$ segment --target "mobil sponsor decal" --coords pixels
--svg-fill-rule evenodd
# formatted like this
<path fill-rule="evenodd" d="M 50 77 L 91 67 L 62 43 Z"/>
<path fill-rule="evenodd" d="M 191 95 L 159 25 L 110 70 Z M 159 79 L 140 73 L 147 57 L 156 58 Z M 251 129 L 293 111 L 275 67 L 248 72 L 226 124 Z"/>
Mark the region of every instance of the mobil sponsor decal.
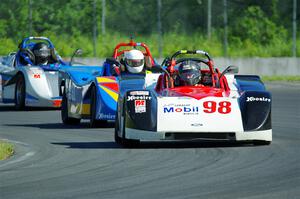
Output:
<path fill-rule="evenodd" d="M 188 115 L 190 114 L 195 115 L 199 114 L 200 107 L 198 106 L 185 105 L 175 104 L 177 105 L 167 105 L 163 107 L 163 112 L 167 114 L 168 113 L 183 113 L 184 115 Z"/>
<path fill-rule="evenodd" d="M 190 106 L 186 107 L 188 106 L 180 107 L 173 106 L 169 107 L 164 107 L 164 113 L 177 112 L 185 112 L 183 113 L 190 112 L 199 112 L 199 107 L 197 106 Z"/>
<path fill-rule="evenodd" d="M 211 113 L 228 114 L 231 112 L 231 102 L 227 101 L 222 101 L 218 102 L 212 101 L 204 101 L 203 103 L 199 105 L 183 104 L 168 104 L 163 106 L 163 113 L 167 114 L 170 113 L 182 113 L 186 115 L 195 115 L 200 113 L 201 112 L 209 114 Z"/>

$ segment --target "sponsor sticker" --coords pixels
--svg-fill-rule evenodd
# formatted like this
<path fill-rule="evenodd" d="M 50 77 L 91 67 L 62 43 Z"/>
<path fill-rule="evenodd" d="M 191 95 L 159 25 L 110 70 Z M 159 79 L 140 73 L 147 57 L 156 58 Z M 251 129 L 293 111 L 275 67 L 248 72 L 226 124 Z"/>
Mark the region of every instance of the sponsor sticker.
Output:
<path fill-rule="evenodd" d="M 127 96 L 127 101 L 140 100 L 151 100 L 151 96 L 138 96 L 132 95 L 134 96 Z"/>
<path fill-rule="evenodd" d="M 198 115 L 199 113 L 199 107 L 197 106 L 167 106 L 163 107 L 164 109 L 164 113 L 183 113 L 185 115 Z"/>
<path fill-rule="evenodd" d="M 222 114 L 227 114 L 231 112 L 231 102 L 227 101 L 221 101 L 218 103 L 214 101 L 204 101 L 202 105 L 203 106 L 193 106 L 189 104 L 170 104 L 163 106 L 163 112 L 167 114 L 168 113 L 182 113 L 185 115 L 198 115 L 200 111 L 206 113 L 214 113 L 216 112 Z"/>
<path fill-rule="evenodd" d="M 265 102 L 271 102 L 271 99 L 270 98 L 262 97 L 255 97 L 251 96 L 253 97 L 247 97 L 247 98 L 246 102 L 253 102 L 255 101 L 260 102 L 258 101 Z"/>
<path fill-rule="evenodd" d="M 195 127 L 199 127 L 204 125 L 201 123 L 192 123 L 191 126 Z"/>
<path fill-rule="evenodd" d="M 106 114 L 100 113 L 99 118 L 101 119 L 114 120 L 115 120 L 115 115 L 110 114 Z"/>
<path fill-rule="evenodd" d="M 131 90 L 130 95 L 144 95 L 148 96 L 149 95 L 149 91 L 132 91 Z"/>
<path fill-rule="evenodd" d="M 135 102 L 135 113 L 142 113 L 146 112 L 146 100 L 135 100 L 134 104 Z"/>
<path fill-rule="evenodd" d="M 37 79 L 41 78 L 40 74 L 35 74 L 32 76 L 36 79 Z"/>

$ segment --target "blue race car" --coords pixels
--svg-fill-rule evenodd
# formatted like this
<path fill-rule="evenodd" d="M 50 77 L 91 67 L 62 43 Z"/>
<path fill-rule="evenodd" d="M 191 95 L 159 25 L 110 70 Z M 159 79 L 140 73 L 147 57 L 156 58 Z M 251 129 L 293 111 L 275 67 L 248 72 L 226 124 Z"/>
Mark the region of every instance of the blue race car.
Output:
<path fill-rule="evenodd" d="M 59 96 L 58 77 L 58 70 L 63 66 L 67 66 L 69 63 L 64 62 L 55 50 L 53 43 L 47 37 L 27 37 L 20 43 L 18 51 L 11 53 L 0 60 L 0 100 L 4 103 L 15 103 L 15 107 L 19 110 L 28 107 L 61 107 L 61 97 Z"/>
<path fill-rule="evenodd" d="M 112 57 L 107 58 L 102 67 L 92 66 L 71 67 L 60 70 L 60 84 L 62 100 L 61 118 L 64 124 L 79 124 L 81 119 L 90 119 L 90 127 L 105 126 L 108 120 L 115 120 L 116 116 L 117 103 L 119 94 L 131 89 L 153 88 L 157 81 L 159 73 L 149 72 L 149 69 L 155 68 L 156 64 L 152 56 L 148 47 L 143 43 L 136 43 L 131 40 L 129 43 L 121 43 L 116 46 Z M 143 55 L 145 64 L 142 72 L 133 74 L 129 73 L 124 70 L 124 54 L 131 50 L 137 48 L 142 48 Z"/>

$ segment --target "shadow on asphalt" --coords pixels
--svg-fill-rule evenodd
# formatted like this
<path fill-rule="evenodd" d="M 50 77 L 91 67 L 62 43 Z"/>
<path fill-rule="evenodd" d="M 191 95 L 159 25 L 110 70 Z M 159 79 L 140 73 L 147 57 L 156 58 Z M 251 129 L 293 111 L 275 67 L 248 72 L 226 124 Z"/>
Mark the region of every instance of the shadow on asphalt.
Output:
<path fill-rule="evenodd" d="M 16 110 L 14 106 L 15 105 L 0 105 L 0 112 L 21 112 L 36 111 L 51 111 L 55 110 L 60 111 L 60 108 L 49 108 L 33 107 L 27 107 L 23 110 Z"/>
<path fill-rule="evenodd" d="M 122 148 L 122 147 L 114 142 L 57 142 L 53 143 L 50 143 L 54 145 L 59 145 L 66 146 L 66 148 L 75 149 L 113 149 Z"/>
<path fill-rule="evenodd" d="M 87 122 L 83 122 L 77 125 L 66 125 L 62 123 L 48 123 L 30 124 L 3 124 L 3 126 L 7 126 L 24 127 L 30 127 L 44 129 L 85 129 L 90 128 L 89 123 Z M 99 128 L 114 128 L 114 124 L 113 122 L 109 122 L 107 125 L 100 127 L 96 127 Z"/>
<path fill-rule="evenodd" d="M 208 142 L 204 141 L 194 142 L 171 142 L 167 141 L 169 142 L 154 142 L 140 143 L 139 146 L 131 147 L 125 147 L 114 142 L 60 142 L 50 143 L 54 145 L 59 145 L 66 146 L 66 148 L 73 149 L 130 149 L 162 149 L 183 148 L 217 148 L 238 147 L 252 147 L 253 145 L 248 143 L 234 142 Z"/>

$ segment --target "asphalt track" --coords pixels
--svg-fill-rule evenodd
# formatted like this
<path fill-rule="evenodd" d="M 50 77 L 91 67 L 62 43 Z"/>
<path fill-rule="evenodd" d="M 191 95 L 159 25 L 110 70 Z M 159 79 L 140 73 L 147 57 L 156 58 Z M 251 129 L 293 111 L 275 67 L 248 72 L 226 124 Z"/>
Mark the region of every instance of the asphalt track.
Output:
<path fill-rule="evenodd" d="M 113 142 L 113 128 L 95 129 L 87 129 L 87 122 L 77 127 L 66 127 L 61 124 L 59 111 L 51 110 L 41 110 L 17 112 L 13 110 L 11 106 L 0 105 L 0 138 L 13 141 L 16 146 L 16 154 L 8 160 L 0 161 L 0 198 L 6 199 L 11 198 L 139 198 L 239 198 L 300 198 L 300 85 L 281 85 L 268 85 L 273 95 L 273 143 L 269 146 L 256 146 L 237 144 L 206 144 L 202 143 L 192 144 L 184 143 L 179 145 L 175 144 L 148 144 L 136 149 L 123 149 Z"/>

